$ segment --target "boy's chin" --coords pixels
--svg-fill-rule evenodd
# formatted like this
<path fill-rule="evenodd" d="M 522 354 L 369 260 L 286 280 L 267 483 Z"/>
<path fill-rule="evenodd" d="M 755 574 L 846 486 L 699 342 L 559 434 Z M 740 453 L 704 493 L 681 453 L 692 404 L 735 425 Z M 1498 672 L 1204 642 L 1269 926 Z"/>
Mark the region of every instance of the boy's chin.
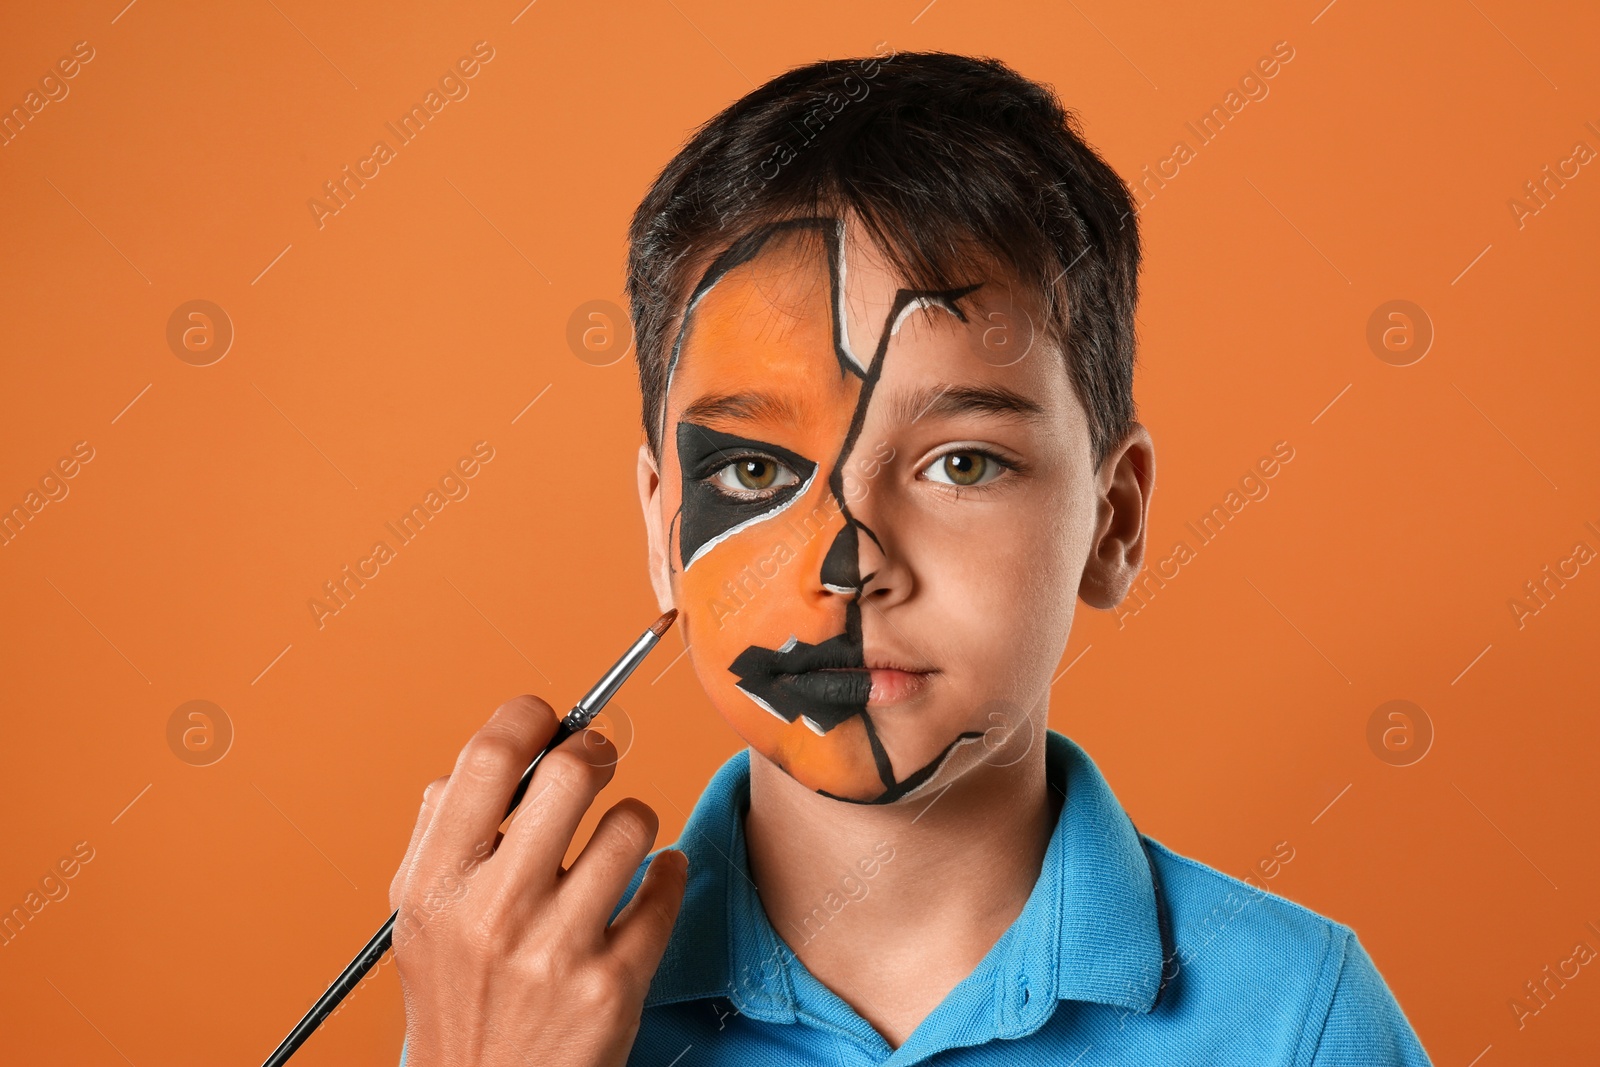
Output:
<path fill-rule="evenodd" d="M 858 719 L 837 728 L 839 745 L 835 760 L 819 759 L 816 745 L 803 755 L 745 737 L 752 750 L 806 790 L 843 803 L 879 806 L 906 803 L 920 803 L 982 760 L 983 730 L 965 730 L 953 738 L 925 739 L 915 746 L 917 752 L 907 761 L 893 761 L 887 769 L 891 782 L 886 782 L 866 737 L 848 738 L 849 734 L 863 730 Z"/>

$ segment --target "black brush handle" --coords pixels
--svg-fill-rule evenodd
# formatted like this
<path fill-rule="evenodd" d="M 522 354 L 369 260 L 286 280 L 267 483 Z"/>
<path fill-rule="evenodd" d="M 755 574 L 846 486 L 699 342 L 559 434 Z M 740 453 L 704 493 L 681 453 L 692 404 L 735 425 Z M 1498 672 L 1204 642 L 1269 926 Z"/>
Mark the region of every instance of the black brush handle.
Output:
<path fill-rule="evenodd" d="M 262 1067 L 282 1067 L 320 1025 L 337 1007 L 391 947 L 394 929 L 398 916 L 398 912 L 392 914 L 363 948 L 264 1062 Z M 506 817 L 510 816 L 524 797 L 536 768 L 545 756 L 576 730 L 573 721 L 578 715 L 577 708 L 558 724 L 555 734 L 522 774 L 507 807 Z"/>

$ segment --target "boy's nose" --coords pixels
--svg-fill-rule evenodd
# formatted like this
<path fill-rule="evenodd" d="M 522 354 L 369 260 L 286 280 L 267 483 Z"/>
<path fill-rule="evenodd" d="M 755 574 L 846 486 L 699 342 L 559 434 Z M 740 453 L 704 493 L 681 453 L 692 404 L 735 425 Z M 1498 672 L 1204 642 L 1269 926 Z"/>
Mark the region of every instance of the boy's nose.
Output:
<path fill-rule="evenodd" d="M 856 521 L 847 521 L 844 527 L 838 532 L 823 559 L 819 577 L 823 589 L 830 593 L 843 596 L 860 596 L 881 609 L 905 599 L 910 590 L 909 574 L 884 551 L 871 531 L 865 529 Z"/>
<path fill-rule="evenodd" d="M 859 530 L 853 522 L 847 521 L 835 536 L 823 560 L 819 576 L 822 587 L 829 593 L 852 596 L 859 592 L 861 582 L 861 572 L 859 558 Z"/>

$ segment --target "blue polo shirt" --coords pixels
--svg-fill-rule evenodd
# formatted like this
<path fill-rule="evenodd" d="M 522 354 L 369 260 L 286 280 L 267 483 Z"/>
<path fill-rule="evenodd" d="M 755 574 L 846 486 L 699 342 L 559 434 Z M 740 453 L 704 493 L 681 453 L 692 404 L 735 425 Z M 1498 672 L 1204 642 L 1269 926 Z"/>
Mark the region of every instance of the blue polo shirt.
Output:
<path fill-rule="evenodd" d="M 1405 1016 L 1352 929 L 1183 856 L 1138 833 L 1090 757 L 1064 734 L 1047 732 L 1047 779 L 1065 798 L 1040 873 L 1022 912 L 972 972 L 955 987 L 897 1050 L 809 971 L 772 928 L 750 875 L 743 828 L 749 797 L 749 751 L 732 756 L 711 778 L 675 846 L 690 855 L 689 886 L 667 948 L 649 989 L 629 1067 L 789 1067 L 794 1064 L 885 1067 L 1034 1063 L 1062 1067 L 1172 1067 L 1187 1064 L 1227 1067 L 1420 1067 L 1431 1064 Z M 641 864 L 617 908 L 635 894 L 645 871 Z"/>
<path fill-rule="evenodd" d="M 769 923 L 752 882 L 742 824 L 749 801 L 749 750 L 734 755 L 714 774 L 676 843 L 690 858 L 688 889 L 663 960 L 650 986 L 629 1064 L 656 1067 L 787 1067 L 794 1064 L 891 1067 L 1034 1063 L 1066 1067 L 1106 1067 L 1190 1064 L 1379 1067 L 1430 1064 L 1413 1030 L 1352 929 L 1186 858 L 1139 834 L 1091 759 L 1065 735 L 1049 731 L 1046 756 L 1048 780 L 1066 796 L 1036 883 L 1019 917 L 984 957 L 897 1049 L 807 970 Z M 622 900 L 630 899 L 644 876 L 642 864 Z"/>

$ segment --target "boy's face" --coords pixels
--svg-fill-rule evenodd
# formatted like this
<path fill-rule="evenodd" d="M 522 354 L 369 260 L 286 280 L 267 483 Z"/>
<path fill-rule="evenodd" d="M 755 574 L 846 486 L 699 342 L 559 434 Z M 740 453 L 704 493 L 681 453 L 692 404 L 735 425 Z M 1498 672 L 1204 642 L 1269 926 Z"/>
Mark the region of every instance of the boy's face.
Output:
<path fill-rule="evenodd" d="M 696 671 L 717 709 L 750 746 L 810 789 L 857 802 L 891 802 L 955 777 L 1005 748 L 1027 743 L 1042 726 L 1049 686 L 1070 629 L 1076 595 L 1119 582 L 1086 563 L 1110 519 L 1101 499 L 1109 482 L 1092 465 L 1087 422 L 1059 351 L 1031 328 L 1039 312 L 990 268 L 977 265 L 966 285 L 940 294 L 908 291 L 852 223 L 826 219 L 779 224 L 753 234 L 708 269 L 681 321 L 666 394 L 659 465 L 642 449 L 641 480 L 658 595 L 680 611 Z M 1142 507 L 1133 544 L 1115 545 L 1124 557 L 1142 555 Z"/>

